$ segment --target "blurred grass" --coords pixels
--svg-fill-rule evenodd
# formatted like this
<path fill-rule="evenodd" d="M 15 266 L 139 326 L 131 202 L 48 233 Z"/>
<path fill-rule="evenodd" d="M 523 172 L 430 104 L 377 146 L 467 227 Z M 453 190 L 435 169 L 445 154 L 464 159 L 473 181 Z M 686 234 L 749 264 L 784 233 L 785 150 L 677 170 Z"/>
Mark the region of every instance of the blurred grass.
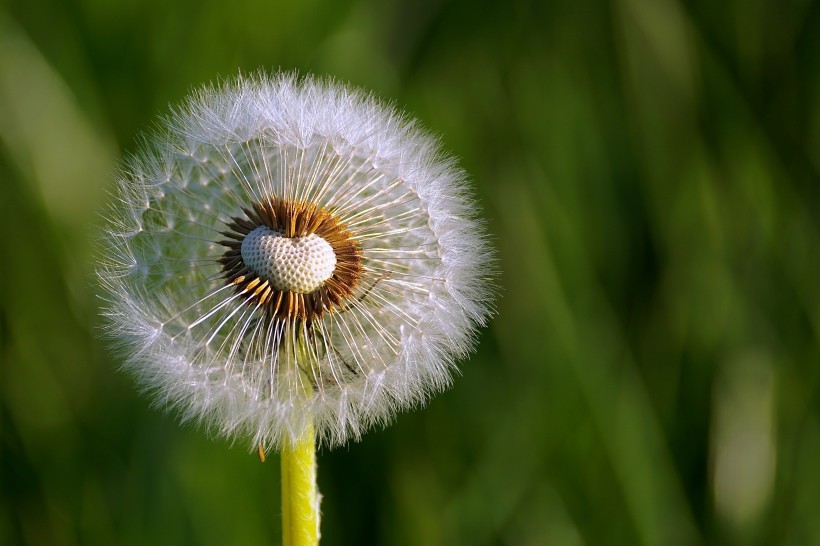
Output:
<path fill-rule="evenodd" d="M 324 544 L 820 544 L 820 151 L 820 6 L 817 2 L 632 0 L 487 3 L 426 1 L 262 2 L 2 1 L 0 7 L 0 410 L 0 544 L 230 544 L 278 543 L 278 460 L 261 464 L 243 449 L 212 440 L 149 407 L 98 339 L 90 239 L 115 161 L 160 114 L 197 84 L 262 66 L 331 74 L 395 100 L 439 134 L 471 174 L 502 256 L 504 290 L 499 314 L 453 389 L 356 444 L 320 455 Z"/>

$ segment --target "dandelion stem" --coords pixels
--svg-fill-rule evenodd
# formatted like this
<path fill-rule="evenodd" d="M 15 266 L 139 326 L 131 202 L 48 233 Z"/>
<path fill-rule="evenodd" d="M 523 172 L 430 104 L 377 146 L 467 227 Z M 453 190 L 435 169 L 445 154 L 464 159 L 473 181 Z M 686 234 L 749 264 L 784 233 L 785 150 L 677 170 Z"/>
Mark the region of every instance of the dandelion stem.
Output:
<path fill-rule="evenodd" d="M 301 440 L 292 445 L 286 445 L 281 452 L 282 516 L 283 546 L 317 546 L 319 541 L 319 497 L 316 482 L 315 436 L 313 426 L 310 426 Z"/>

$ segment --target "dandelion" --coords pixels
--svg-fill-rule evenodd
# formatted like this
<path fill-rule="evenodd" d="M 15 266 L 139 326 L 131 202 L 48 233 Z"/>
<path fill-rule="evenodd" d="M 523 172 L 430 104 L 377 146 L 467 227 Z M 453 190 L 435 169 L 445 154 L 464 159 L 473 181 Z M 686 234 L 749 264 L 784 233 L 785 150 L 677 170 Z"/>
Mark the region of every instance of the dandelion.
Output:
<path fill-rule="evenodd" d="M 315 486 L 286 468 L 285 456 L 313 469 L 313 439 L 330 447 L 358 438 L 371 426 L 387 423 L 397 411 L 413 407 L 449 385 L 458 360 L 473 350 L 477 330 L 491 315 L 493 256 L 462 171 L 441 153 L 435 140 L 393 109 L 373 97 L 332 82 L 286 75 L 258 75 L 199 90 L 167 119 L 163 131 L 126 163 L 110 210 L 99 277 L 105 289 L 110 333 L 123 350 L 126 366 L 161 405 L 179 408 L 184 420 L 198 421 L 220 436 L 249 439 L 252 446 L 283 451 L 283 486 L 314 487 L 306 502 L 315 511 Z M 307 514 L 291 504 L 287 510 Z"/>

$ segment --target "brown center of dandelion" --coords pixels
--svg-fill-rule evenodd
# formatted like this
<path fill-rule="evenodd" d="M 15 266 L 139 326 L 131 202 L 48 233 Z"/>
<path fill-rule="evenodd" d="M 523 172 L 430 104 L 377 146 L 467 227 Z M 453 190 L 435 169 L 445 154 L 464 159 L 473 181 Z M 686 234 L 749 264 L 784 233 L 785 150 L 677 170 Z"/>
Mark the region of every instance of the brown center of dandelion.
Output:
<path fill-rule="evenodd" d="M 310 322 L 336 307 L 352 296 L 362 274 L 361 250 L 350 234 L 327 209 L 310 204 L 270 197 L 261 203 L 254 203 L 251 209 L 243 209 L 246 217 L 234 217 L 227 225 L 229 229 L 221 234 L 228 238 L 220 242 L 226 249 L 221 260 L 225 280 L 234 285 L 239 293 L 246 294 L 249 303 L 260 306 L 269 318 L 284 319 L 300 318 L 304 321 Z"/>

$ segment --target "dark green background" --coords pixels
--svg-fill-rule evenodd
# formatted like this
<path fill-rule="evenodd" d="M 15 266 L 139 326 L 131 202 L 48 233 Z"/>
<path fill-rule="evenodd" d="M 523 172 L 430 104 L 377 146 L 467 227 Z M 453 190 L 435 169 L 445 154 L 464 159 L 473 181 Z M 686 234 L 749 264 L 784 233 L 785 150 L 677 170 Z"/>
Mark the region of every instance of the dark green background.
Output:
<path fill-rule="evenodd" d="M 280 542 L 278 457 L 261 464 L 243 445 L 230 446 L 149 407 L 99 338 L 92 238 L 117 159 L 137 147 L 138 135 L 196 85 L 263 67 L 329 74 L 393 100 L 438 134 L 471 174 L 502 261 L 500 311 L 452 390 L 352 445 L 319 455 L 323 545 L 820 544 L 820 3 L 807 1 L 548 0 L 540 3 L 347 0 L 285 4 L 261 0 L 217 1 L 0 0 L 0 544 L 256 545 Z"/>

